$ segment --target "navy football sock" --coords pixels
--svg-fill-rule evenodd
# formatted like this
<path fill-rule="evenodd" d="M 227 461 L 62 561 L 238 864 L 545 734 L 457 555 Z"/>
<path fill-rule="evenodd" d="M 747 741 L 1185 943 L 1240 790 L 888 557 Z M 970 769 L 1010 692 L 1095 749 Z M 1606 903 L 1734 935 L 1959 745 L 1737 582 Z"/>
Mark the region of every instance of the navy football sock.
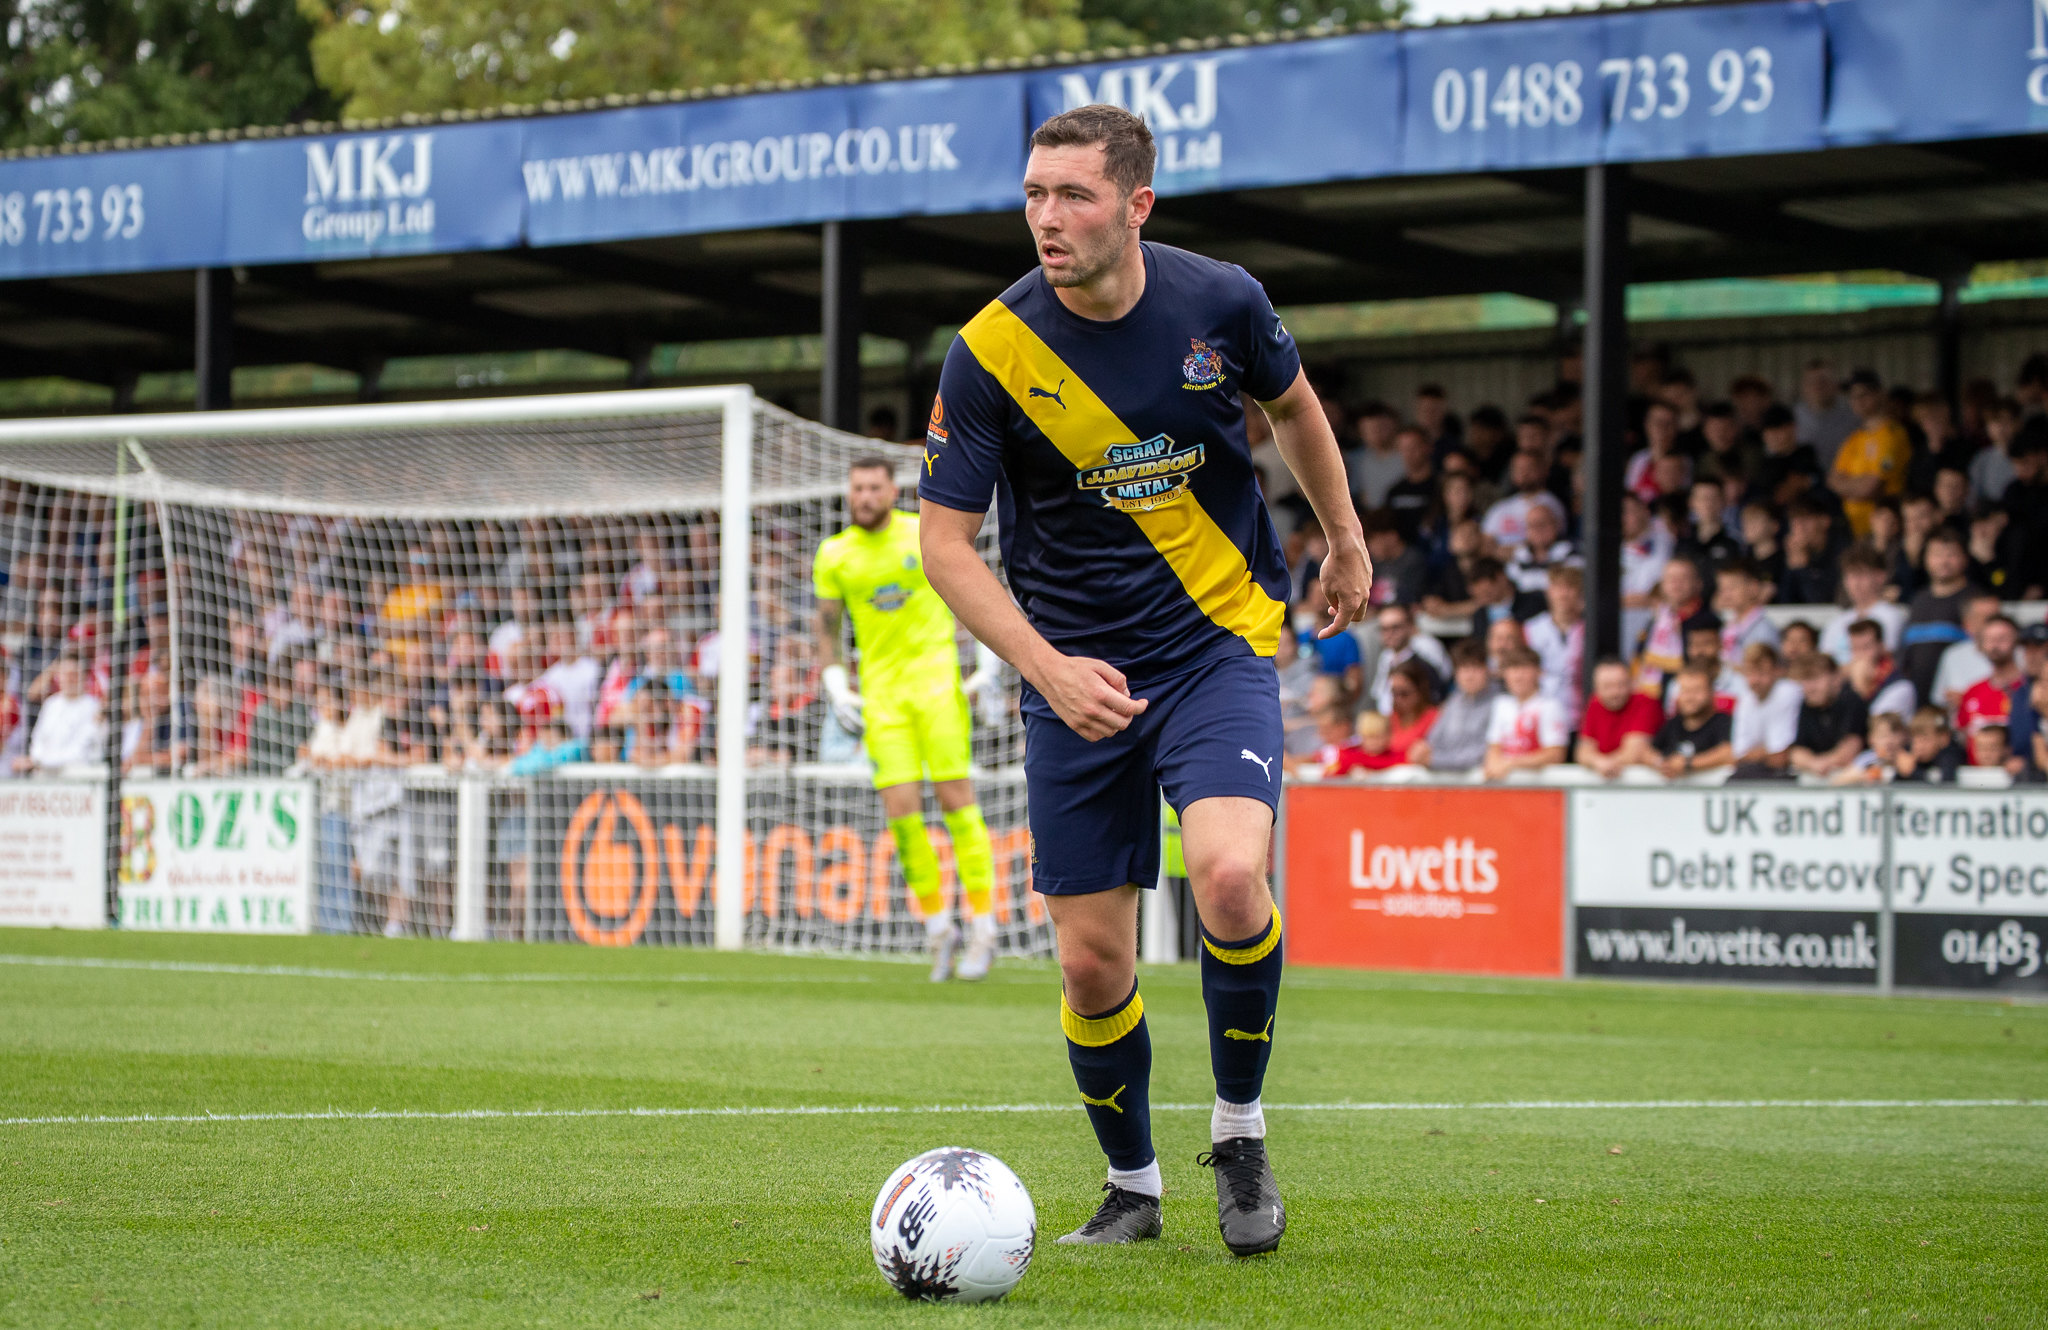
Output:
<path fill-rule="evenodd" d="M 1282 970 L 1281 923 L 1277 908 L 1266 928 L 1246 940 L 1225 942 L 1203 929 L 1200 968 L 1203 995 L 1208 1014 L 1212 1067 L 1219 1099 L 1244 1105 L 1259 1100 L 1268 1061 Z"/>
<path fill-rule="evenodd" d="M 1155 1160 L 1149 1129 L 1149 1081 L 1152 1053 L 1141 1000 L 1135 982 L 1129 996 L 1108 1011 L 1094 1017 L 1077 1014 L 1061 995 L 1061 1019 L 1075 1080 L 1100 1145 L 1113 1168 L 1126 1171 L 1143 1169 Z"/>

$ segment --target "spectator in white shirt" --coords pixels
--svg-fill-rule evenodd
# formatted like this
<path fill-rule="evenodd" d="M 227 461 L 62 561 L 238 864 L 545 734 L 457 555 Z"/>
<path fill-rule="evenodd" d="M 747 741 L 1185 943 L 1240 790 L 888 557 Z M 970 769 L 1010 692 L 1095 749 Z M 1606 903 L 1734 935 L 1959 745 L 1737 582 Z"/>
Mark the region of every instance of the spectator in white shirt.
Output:
<path fill-rule="evenodd" d="M 550 692 L 573 737 L 587 741 L 593 724 L 596 699 L 604 668 L 597 659 L 577 647 L 577 637 L 570 625 L 558 620 L 549 624 L 543 638 L 549 664 L 528 688 Z"/>
<path fill-rule="evenodd" d="M 1623 649 L 1631 654 L 1649 626 L 1657 606 L 1657 594 L 1665 567 L 1673 555 L 1674 541 L 1668 529 L 1660 522 L 1654 521 L 1649 506 L 1636 495 L 1624 493 L 1621 510 L 1623 627 L 1622 637 Z"/>
<path fill-rule="evenodd" d="M 1542 663 L 1542 691 L 1564 705 L 1568 725 L 1576 726 L 1580 708 L 1580 680 L 1585 638 L 1583 570 L 1578 566 L 1554 565 L 1549 570 L 1545 592 L 1548 609 L 1528 622 L 1524 629 L 1527 645 L 1536 652 Z"/>
<path fill-rule="evenodd" d="M 1733 560 L 1720 568 L 1715 578 L 1714 607 L 1722 617 L 1721 658 L 1733 662 L 1743 661 L 1748 646 L 1759 644 L 1771 646 L 1774 650 L 1780 646 L 1780 633 L 1763 608 L 1771 600 L 1774 588 L 1748 559 Z"/>
<path fill-rule="evenodd" d="M 1993 673 L 1991 661 L 1981 648 L 1980 639 L 1987 624 L 2002 611 L 2002 604 L 1996 595 L 1982 594 L 1971 598 L 1962 609 L 1962 626 L 1968 636 L 1946 648 L 1940 656 L 1930 698 L 1925 703 L 1941 706 L 1954 721 L 1963 693 Z"/>
<path fill-rule="evenodd" d="M 53 771 L 68 766 L 92 764 L 101 760 L 104 736 L 101 723 L 99 700 L 84 692 L 83 666 L 77 656 L 68 652 L 59 658 L 55 670 L 56 691 L 43 700 L 25 755 L 16 759 L 16 771 Z"/>
<path fill-rule="evenodd" d="M 1861 620 L 1870 620 L 1880 625 L 1884 650 L 1897 652 L 1907 612 L 1903 606 L 1885 599 L 1883 593 L 1889 572 L 1885 559 L 1866 543 L 1859 543 L 1844 551 L 1840 559 L 1841 583 L 1850 605 L 1831 619 L 1820 634 L 1820 648 L 1835 658 L 1839 664 L 1847 665 L 1851 658 L 1850 629 Z"/>
<path fill-rule="evenodd" d="M 1532 770 L 1564 762 L 1569 731 L 1561 704 L 1541 693 L 1541 662 L 1535 652 L 1525 647 L 1508 651 L 1501 672 L 1509 695 L 1495 700 L 1488 732 L 1488 746 L 1483 768 L 1485 779 L 1497 781 L 1516 770 Z"/>
<path fill-rule="evenodd" d="M 1775 775 L 1784 770 L 1797 734 L 1799 715 L 1805 696 L 1799 684 L 1784 676 L 1782 660 L 1774 647 L 1760 642 L 1747 646 L 1740 659 L 1740 682 L 1734 686 L 1735 709 L 1732 721 L 1732 741 L 1739 777 Z"/>
<path fill-rule="evenodd" d="M 1375 709 L 1384 714 L 1392 713 L 1391 679 L 1394 668 L 1405 660 L 1416 657 L 1428 665 L 1435 675 L 1436 691 L 1440 694 L 1451 673 L 1450 657 L 1435 637 L 1417 630 L 1412 611 L 1405 605 L 1395 604 L 1382 607 L 1376 616 L 1380 633 L 1380 649 L 1369 694 Z"/>
<path fill-rule="evenodd" d="M 1500 552 L 1511 551 L 1528 540 L 1527 513 L 1535 505 L 1547 506 L 1559 520 L 1560 530 L 1565 525 L 1566 515 L 1563 505 L 1545 486 L 1547 466 L 1542 454 L 1531 451 L 1519 451 L 1510 459 L 1509 476 L 1514 492 L 1492 505 L 1482 520 L 1482 531 Z"/>

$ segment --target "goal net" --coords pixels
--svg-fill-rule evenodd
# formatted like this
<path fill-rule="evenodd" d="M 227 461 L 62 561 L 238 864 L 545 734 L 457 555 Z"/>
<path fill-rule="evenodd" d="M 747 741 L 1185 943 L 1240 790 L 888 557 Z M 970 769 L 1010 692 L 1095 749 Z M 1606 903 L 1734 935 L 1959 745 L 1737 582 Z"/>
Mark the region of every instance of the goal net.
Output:
<path fill-rule="evenodd" d="M 0 637 L 18 717 L 0 745 L 6 772 L 30 765 L 30 737 L 68 656 L 119 727 L 122 780 L 305 779 L 314 795 L 311 909 L 318 929 L 591 942 L 914 951 L 925 942 L 917 901 L 906 893 L 859 738 L 838 727 L 823 696 L 811 571 L 818 543 L 843 527 L 848 464 L 879 451 L 896 467 L 901 507 L 913 508 L 918 452 L 825 429 L 732 388 L 0 425 Z M 998 936 L 1011 954 L 1049 951 L 1050 926 L 1031 891 L 1014 674 L 975 705 L 974 777 L 995 850 Z M 944 823 L 927 805 L 949 908 L 962 908 Z M 123 863 L 142 854 L 151 827 L 123 830 Z M 993 525 L 981 541 L 995 567 Z"/>

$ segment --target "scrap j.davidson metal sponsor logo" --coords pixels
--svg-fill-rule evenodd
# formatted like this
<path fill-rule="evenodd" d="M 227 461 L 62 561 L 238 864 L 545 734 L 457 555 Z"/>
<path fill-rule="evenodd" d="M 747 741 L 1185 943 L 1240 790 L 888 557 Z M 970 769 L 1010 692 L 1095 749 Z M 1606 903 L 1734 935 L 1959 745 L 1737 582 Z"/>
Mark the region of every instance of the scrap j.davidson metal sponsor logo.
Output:
<path fill-rule="evenodd" d="M 1137 443 L 1109 447 L 1103 464 L 1082 469 L 1075 480 L 1080 489 L 1100 492 L 1107 506 L 1129 513 L 1148 512 L 1182 498 L 1188 491 L 1192 475 L 1205 462 L 1205 445 L 1179 446 L 1168 436 L 1161 434 Z"/>

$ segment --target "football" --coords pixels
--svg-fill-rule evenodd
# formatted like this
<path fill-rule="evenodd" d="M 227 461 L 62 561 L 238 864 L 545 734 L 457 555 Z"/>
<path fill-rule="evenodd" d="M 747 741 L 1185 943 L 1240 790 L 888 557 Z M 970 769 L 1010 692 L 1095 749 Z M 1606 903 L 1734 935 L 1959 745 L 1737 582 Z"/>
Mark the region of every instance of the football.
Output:
<path fill-rule="evenodd" d="M 1033 1255 L 1036 1230 L 1034 1205 L 1022 1183 L 1006 1165 L 987 1153 L 959 1147 L 945 1147 L 926 1152 L 901 1165 L 884 1184 L 872 1209 L 870 1235 L 874 1258 L 885 1279 L 903 1296 L 912 1300 L 979 1302 L 1002 1298 L 1021 1280 Z"/>

